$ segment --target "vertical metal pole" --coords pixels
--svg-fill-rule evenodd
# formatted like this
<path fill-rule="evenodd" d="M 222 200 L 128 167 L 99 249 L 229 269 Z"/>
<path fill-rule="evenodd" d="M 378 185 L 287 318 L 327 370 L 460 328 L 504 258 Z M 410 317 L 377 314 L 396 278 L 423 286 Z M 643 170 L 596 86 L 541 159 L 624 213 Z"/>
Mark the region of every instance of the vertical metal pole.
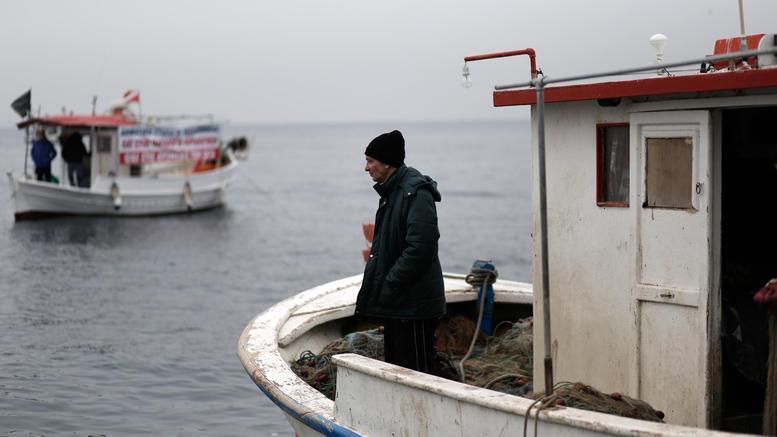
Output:
<path fill-rule="evenodd" d="M 112 168 L 112 176 L 114 180 L 119 176 L 121 161 L 120 163 L 121 140 L 120 133 L 121 127 L 117 127 L 116 129 L 111 132 L 111 146 Z"/>
<path fill-rule="evenodd" d="M 99 171 L 98 160 L 98 156 L 96 152 L 97 140 L 98 142 L 96 127 L 92 126 L 90 130 L 89 159 L 88 158 L 89 166 L 89 175 L 88 188 L 91 188 L 93 179 L 95 178 L 95 170 Z"/>
<path fill-rule="evenodd" d="M 544 85 L 543 78 L 534 81 L 536 88 L 537 105 L 538 137 L 539 181 L 540 221 L 542 277 L 543 321 L 545 394 L 549 395 L 553 393 L 553 365 L 551 351 L 551 321 L 549 283 L 547 222 L 546 176 L 545 141 L 544 114 Z"/>
<path fill-rule="evenodd" d="M 748 48 L 746 35 L 745 32 L 744 16 L 743 7 L 743 0 L 739 0 L 739 5 L 740 27 L 741 36 L 740 41 L 740 51 L 747 51 Z M 746 59 L 744 58 L 741 60 L 746 61 Z M 731 61 L 734 62 L 736 61 Z"/>
<path fill-rule="evenodd" d="M 28 178 L 28 157 L 30 152 L 29 149 L 30 143 L 29 126 L 25 127 L 25 152 L 24 169 L 23 176 L 24 174 L 24 179 L 27 180 Z"/>

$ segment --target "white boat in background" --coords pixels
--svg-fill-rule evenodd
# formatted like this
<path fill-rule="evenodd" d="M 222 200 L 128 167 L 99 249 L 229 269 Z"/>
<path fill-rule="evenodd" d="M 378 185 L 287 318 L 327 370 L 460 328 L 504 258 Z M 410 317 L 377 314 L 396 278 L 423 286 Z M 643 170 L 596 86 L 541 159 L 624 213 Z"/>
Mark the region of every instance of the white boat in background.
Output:
<path fill-rule="evenodd" d="M 545 78 L 535 64 L 533 49 L 465 57 L 465 84 L 469 80 L 467 62 L 517 55 L 531 56 L 531 82 L 496 87 L 494 106 L 528 105 L 532 106 L 534 285 L 496 281 L 494 321 L 519 319 L 531 302 L 534 319 L 534 389 L 551 393 L 554 381 L 581 381 L 606 392 L 619 392 L 647 402 L 665 413 L 663 424 L 565 407 L 530 412 L 532 400 L 445 380 L 353 354 L 336 355 L 337 374 L 335 401 L 328 399 L 294 374 L 289 365 L 304 349 L 317 352 L 358 325 L 353 315 L 361 274 L 298 293 L 257 316 L 243 331 L 238 344 L 240 360 L 254 382 L 284 412 L 297 435 L 442 436 L 454 435 L 629 436 L 711 436 L 742 432 L 760 433 L 761 419 L 777 413 L 763 410 L 765 388 L 749 370 L 766 365 L 753 357 L 777 356 L 762 340 L 767 311 L 752 301 L 754 293 L 777 274 L 774 252 L 777 242 L 773 218 L 777 215 L 777 59 L 777 36 L 770 33 L 718 40 L 713 55 L 692 60 L 565 78 Z M 446 274 L 445 285 L 450 313 L 477 295 L 461 276 Z M 649 75 L 605 82 L 578 82 L 642 72 Z M 702 64 L 701 71 L 674 70 Z M 660 50 L 662 35 L 652 38 Z M 577 84 L 549 86 L 572 81 Z"/>
<path fill-rule="evenodd" d="M 173 124 L 160 124 L 159 119 L 140 120 L 118 111 L 111 115 L 65 115 L 27 118 L 16 126 L 27 131 L 24 168 L 21 174 L 8 173 L 15 210 L 15 218 L 19 220 L 51 215 L 83 215 L 138 216 L 178 213 L 208 209 L 222 205 L 226 188 L 232 180 L 238 164 L 231 150 L 223 145 L 219 126 L 208 120 L 185 121 L 179 120 Z M 59 172 L 52 168 L 55 183 L 36 180 L 28 160 L 31 131 L 44 128 L 50 138 L 76 133 L 80 134 L 89 153 L 83 162 L 86 176 L 84 186 L 71 186 L 68 181 L 65 164 L 61 158 Z"/>

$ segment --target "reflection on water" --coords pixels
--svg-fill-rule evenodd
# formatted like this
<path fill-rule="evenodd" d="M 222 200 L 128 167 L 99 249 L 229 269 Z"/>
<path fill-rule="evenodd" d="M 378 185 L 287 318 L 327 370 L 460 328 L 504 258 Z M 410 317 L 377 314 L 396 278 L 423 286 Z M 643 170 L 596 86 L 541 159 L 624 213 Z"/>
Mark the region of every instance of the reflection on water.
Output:
<path fill-rule="evenodd" d="M 66 217 L 15 224 L 6 181 L 0 185 L 0 314 L 0 436 L 12 435 L 294 435 L 280 411 L 253 386 L 236 356 L 237 338 L 251 318 L 277 301 L 317 284 L 361 272 L 362 221 L 371 220 L 378 200 L 362 167 L 365 142 L 396 126 L 340 125 L 289 127 L 232 127 L 234 134 L 254 138 L 248 162 L 244 162 L 227 197 L 227 207 L 186 215 L 140 218 Z M 440 257 L 445 271 L 467 271 L 475 258 L 493 258 L 503 278 L 530 280 L 529 130 L 523 123 L 409 125 L 402 130 L 407 140 L 407 162 L 437 179 L 444 200 L 439 206 L 441 233 Z M 16 131 L 0 131 L 0 163 L 21 163 Z"/>

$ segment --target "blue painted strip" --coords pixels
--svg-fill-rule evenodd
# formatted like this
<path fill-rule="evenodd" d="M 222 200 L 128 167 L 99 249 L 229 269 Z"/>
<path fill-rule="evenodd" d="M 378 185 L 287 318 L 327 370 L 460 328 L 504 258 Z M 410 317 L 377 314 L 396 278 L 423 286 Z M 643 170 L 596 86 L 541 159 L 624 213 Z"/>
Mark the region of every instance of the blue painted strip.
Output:
<path fill-rule="evenodd" d="M 274 396 L 257 383 L 257 387 L 272 401 L 285 412 L 299 421 L 320 433 L 327 436 L 344 437 L 361 437 L 361 434 L 356 433 L 351 430 L 340 425 L 316 413 L 302 415 L 281 400 Z M 296 402 L 294 403 L 304 407 L 304 405 Z"/>

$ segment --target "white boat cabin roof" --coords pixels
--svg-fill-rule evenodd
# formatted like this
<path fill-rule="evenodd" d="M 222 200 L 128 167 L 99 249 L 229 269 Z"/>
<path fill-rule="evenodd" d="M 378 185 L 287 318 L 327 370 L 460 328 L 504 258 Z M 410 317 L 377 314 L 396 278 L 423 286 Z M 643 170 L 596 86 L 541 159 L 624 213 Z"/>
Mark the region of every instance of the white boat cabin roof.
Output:
<path fill-rule="evenodd" d="M 564 102 L 619 99 L 628 98 L 636 102 L 651 99 L 675 99 L 687 97 L 699 98 L 723 95 L 746 95 L 751 92 L 768 88 L 777 88 L 777 66 L 773 65 L 774 55 L 770 55 L 767 62 L 757 57 L 752 57 L 733 65 L 734 69 L 729 69 L 727 63 L 712 63 L 701 65 L 698 73 L 681 75 L 675 72 L 670 75 L 654 76 L 638 79 L 601 82 L 546 87 L 544 91 L 544 101 L 549 104 Z M 536 104 L 536 91 L 532 88 L 525 89 L 494 91 L 493 102 L 495 107 L 529 105 Z M 739 51 L 740 37 L 716 40 L 714 55 L 720 55 Z M 749 51 L 765 46 L 777 47 L 777 41 L 764 42 L 767 38 L 777 39 L 774 34 L 755 34 L 746 37 Z"/>
<path fill-rule="evenodd" d="M 17 124 L 18 129 L 22 129 L 32 125 L 63 127 L 74 128 L 90 128 L 94 127 L 107 128 L 116 128 L 120 126 L 134 125 L 139 123 L 135 120 L 126 118 L 122 116 L 112 115 L 55 115 L 57 116 L 34 117 L 23 121 Z"/>

